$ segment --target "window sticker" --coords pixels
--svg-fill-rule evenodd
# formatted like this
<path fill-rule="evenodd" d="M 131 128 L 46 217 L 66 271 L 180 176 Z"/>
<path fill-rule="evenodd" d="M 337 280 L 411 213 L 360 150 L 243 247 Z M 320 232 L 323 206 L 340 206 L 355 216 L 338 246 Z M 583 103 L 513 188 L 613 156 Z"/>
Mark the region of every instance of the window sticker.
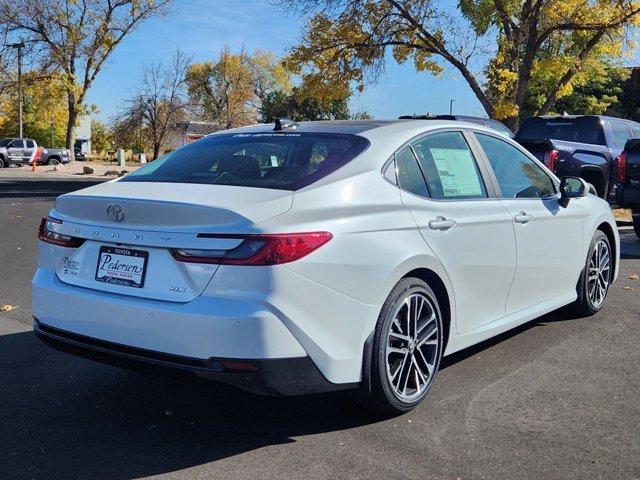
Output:
<path fill-rule="evenodd" d="M 456 149 L 431 148 L 429 149 L 439 174 L 444 196 L 446 197 L 477 196 L 484 196 L 484 192 L 475 164 L 474 160 L 468 150 Z"/>

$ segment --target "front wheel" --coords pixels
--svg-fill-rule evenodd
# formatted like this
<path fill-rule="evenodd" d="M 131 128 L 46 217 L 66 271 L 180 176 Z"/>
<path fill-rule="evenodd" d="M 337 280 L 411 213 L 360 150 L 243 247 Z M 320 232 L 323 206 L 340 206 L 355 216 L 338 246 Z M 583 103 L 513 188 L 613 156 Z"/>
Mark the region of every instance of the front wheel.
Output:
<path fill-rule="evenodd" d="M 603 307 L 613 275 L 614 267 L 612 249 L 608 238 L 602 231 L 597 230 L 594 235 L 590 245 L 588 256 L 577 287 L 578 298 L 574 304 L 574 308 L 579 314 L 587 316 L 595 314 Z"/>
<path fill-rule="evenodd" d="M 638 213 L 634 213 L 632 216 L 634 230 L 638 238 L 640 238 L 640 212 Z"/>
<path fill-rule="evenodd" d="M 367 408 L 390 414 L 397 414 L 409 411 L 419 404 L 426 396 L 433 382 L 441 360 L 443 347 L 443 322 L 437 298 L 430 287 L 423 281 L 417 278 L 404 278 L 393 289 L 384 304 L 378 319 L 373 341 L 370 386 L 366 381 L 355 394 L 358 401 Z"/>
<path fill-rule="evenodd" d="M 8 168 L 9 166 L 9 162 L 3 158 L 1 156 L 0 159 L 0 168 Z"/>

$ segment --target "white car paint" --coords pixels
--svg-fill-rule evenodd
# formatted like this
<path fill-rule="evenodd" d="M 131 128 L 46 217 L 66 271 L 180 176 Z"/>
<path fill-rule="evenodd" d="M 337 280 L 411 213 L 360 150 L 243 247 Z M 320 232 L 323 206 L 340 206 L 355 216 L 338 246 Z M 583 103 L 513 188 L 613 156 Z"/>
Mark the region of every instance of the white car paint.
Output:
<path fill-rule="evenodd" d="M 489 338 L 576 300 L 576 286 L 595 228 L 604 223 L 613 228 L 615 252 L 620 252 L 615 222 L 607 203 L 592 195 L 572 200 L 564 207 L 558 207 L 558 197 L 543 205 L 541 200 L 502 200 L 436 201 L 417 197 L 384 180 L 381 170 L 391 155 L 412 138 L 438 130 L 495 133 L 477 125 L 445 121 L 411 121 L 386 124 L 360 133 L 372 145 L 351 162 L 313 184 L 294 192 L 259 188 L 165 183 L 110 182 L 59 197 L 50 215 L 63 221 L 54 227 L 59 233 L 88 239 L 80 248 L 65 248 L 42 242 L 33 285 L 33 314 L 45 325 L 101 340 L 154 351 L 197 358 L 267 359 L 309 357 L 328 381 L 338 384 L 360 382 L 366 341 L 373 331 L 382 305 L 395 283 L 416 269 L 427 269 L 439 278 L 447 292 L 450 324 L 445 356 Z M 197 238 L 198 233 L 228 234 L 310 232 L 331 231 L 332 240 L 296 262 L 271 266 L 208 265 L 177 262 L 169 255 L 167 248 L 232 249 L 242 242 L 235 238 Z M 94 276 L 99 247 L 116 243 L 150 252 L 148 282 L 142 290 L 96 282 Z M 434 231 L 427 226 L 436 217 L 455 219 L 456 225 L 447 231 Z M 110 203 L 120 204 L 127 214 L 122 222 L 113 222 L 105 212 Z M 524 210 L 535 218 L 526 225 L 515 224 L 513 217 Z"/>

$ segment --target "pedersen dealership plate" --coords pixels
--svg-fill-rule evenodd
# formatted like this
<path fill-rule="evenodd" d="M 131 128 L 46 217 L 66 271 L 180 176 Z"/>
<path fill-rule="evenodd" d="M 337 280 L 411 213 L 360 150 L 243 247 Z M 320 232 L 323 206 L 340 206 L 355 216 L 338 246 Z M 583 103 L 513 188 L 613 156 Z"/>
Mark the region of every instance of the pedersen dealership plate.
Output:
<path fill-rule="evenodd" d="M 96 280 L 102 282 L 118 285 L 139 288 L 144 287 L 144 282 L 148 257 L 148 251 L 134 250 L 126 248 L 102 246 L 99 252 L 96 274 Z"/>

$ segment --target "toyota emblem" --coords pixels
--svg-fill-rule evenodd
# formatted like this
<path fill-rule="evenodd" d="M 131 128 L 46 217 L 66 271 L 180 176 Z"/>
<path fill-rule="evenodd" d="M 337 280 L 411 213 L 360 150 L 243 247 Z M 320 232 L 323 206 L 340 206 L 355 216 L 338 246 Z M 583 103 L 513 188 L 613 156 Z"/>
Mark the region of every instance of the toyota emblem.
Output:
<path fill-rule="evenodd" d="M 109 204 L 107 207 L 107 212 L 110 218 L 114 221 L 119 222 L 123 220 L 125 216 L 125 214 L 123 208 L 118 204 Z"/>

